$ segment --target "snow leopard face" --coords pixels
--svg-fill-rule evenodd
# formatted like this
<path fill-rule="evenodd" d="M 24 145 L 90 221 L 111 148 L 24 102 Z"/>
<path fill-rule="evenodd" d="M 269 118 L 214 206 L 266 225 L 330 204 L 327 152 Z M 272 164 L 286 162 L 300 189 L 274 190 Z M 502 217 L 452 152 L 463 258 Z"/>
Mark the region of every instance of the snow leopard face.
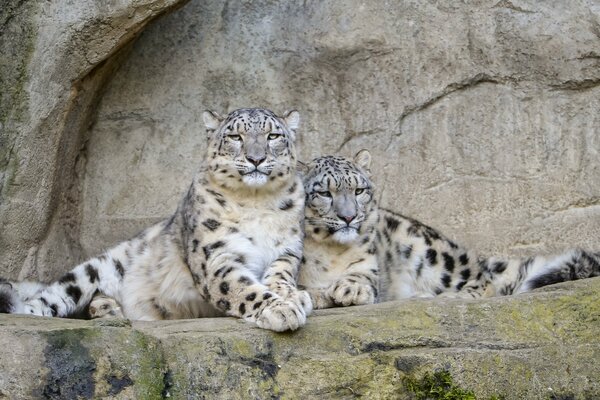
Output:
<path fill-rule="evenodd" d="M 231 189 L 248 188 L 278 187 L 289 180 L 295 173 L 296 158 L 294 145 L 295 133 L 299 123 L 299 113 L 295 111 L 288 112 L 285 116 L 279 117 L 269 110 L 263 109 L 251 108 L 235 110 L 224 118 L 211 111 L 204 112 L 204 121 L 209 132 L 209 148 L 208 152 L 209 170 L 214 180 L 220 184 Z"/>
<path fill-rule="evenodd" d="M 340 157 L 328 156 L 317 158 L 310 163 L 304 181 L 306 194 L 305 223 L 306 235 L 321 240 L 329 239 L 342 244 L 354 243 L 362 235 L 369 232 L 374 228 L 374 222 L 369 219 L 375 206 L 375 202 L 373 198 L 373 187 L 368 174 L 371 159 L 368 151 L 363 150 L 355 156 L 354 161 Z"/>

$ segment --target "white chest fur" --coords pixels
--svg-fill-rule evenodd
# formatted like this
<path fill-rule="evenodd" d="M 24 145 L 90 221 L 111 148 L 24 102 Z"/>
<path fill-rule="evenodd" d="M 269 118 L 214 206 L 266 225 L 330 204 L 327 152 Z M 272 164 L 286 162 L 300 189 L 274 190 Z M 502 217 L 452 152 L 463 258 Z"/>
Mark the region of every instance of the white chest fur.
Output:
<path fill-rule="evenodd" d="M 232 253 L 243 255 L 248 269 L 255 275 L 257 279 L 261 279 L 266 269 L 288 249 L 296 252 L 301 252 L 301 240 L 299 235 L 299 217 L 295 213 L 244 207 L 243 213 L 239 213 L 239 217 L 231 220 L 238 232 L 231 234 L 227 246 Z M 294 226 L 298 226 L 295 235 L 290 231 Z"/>

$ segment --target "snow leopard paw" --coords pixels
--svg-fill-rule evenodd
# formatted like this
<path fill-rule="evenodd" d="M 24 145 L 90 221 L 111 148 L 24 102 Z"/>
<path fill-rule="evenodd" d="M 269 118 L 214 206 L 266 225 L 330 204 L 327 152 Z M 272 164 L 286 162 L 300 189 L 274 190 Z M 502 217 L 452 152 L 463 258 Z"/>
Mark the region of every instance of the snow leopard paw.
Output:
<path fill-rule="evenodd" d="M 358 305 L 373 304 L 375 301 L 375 293 L 372 286 L 363 284 L 349 279 L 340 279 L 329 287 L 327 293 L 332 299 L 337 306 L 345 306 Z"/>
<path fill-rule="evenodd" d="M 284 300 L 289 301 L 295 304 L 303 309 L 306 316 L 308 316 L 312 312 L 313 306 L 309 293 L 303 290 L 299 290 L 294 286 L 286 282 L 277 282 L 275 285 L 271 285 L 270 289 L 278 295 Z"/>
<path fill-rule="evenodd" d="M 92 300 L 89 306 L 89 315 L 90 319 L 105 318 L 124 318 L 124 316 L 120 306 L 117 301 L 113 298 L 108 296 L 102 295 L 96 295 Z"/>
<path fill-rule="evenodd" d="M 262 328 L 280 332 L 291 330 L 295 330 L 302 326 L 306 323 L 306 313 L 302 307 L 294 302 L 285 300 L 278 298 L 266 305 L 260 312 L 256 318 L 256 324 Z"/>

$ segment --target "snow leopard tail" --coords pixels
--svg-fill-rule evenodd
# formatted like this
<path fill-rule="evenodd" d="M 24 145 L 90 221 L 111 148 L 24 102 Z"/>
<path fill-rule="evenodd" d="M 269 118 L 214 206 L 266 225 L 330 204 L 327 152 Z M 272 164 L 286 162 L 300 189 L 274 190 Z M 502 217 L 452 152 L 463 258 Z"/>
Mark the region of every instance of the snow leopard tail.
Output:
<path fill-rule="evenodd" d="M 22 301 L 13 287 L 12 283 L 0 277 L 0 313 L 18 313 L 18 311 L 22 309 L 23 305 Z"/>
<path fill-rule="evenodd" d="M 579 249 L 574 249 L 556 256 L 538 256 L 522 259 L 503 260 L 495 258 L 491 258 L 480 261 L 480 266 L 495 288 L 496 295 L 507 295 L 528 292 L 538 288 L 556 283 L 600 276 L 600 252 L 591 252 Z"/>
<path fill-rule="evenodd" d="M 24 313 L 25 302 L 33 297 L 38 293 L 45 288 L 45 285 L 35 282 L 23 281 L 19 282 L 13 281 L 9 281 L 3 278 L 0 278 L 0 313 L 7 313 L 20 314 Z"/>

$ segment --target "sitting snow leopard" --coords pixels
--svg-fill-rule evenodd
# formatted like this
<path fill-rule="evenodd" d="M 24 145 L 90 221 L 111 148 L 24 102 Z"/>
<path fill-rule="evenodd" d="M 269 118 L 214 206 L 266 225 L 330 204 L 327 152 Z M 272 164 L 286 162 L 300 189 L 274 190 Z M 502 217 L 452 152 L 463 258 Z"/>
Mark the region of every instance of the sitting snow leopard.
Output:
<path fill-rule="evenodd" d="M 203 116 L 208 133 L 207 159 L 172 216 L 146 230 L 133 239 L 121 243 L 100 256 L 80 264 L 26 302 L 23 312 L 38 315 L 65 317 L 80 310 L 88 304 L 96 291 L 113 298 L 120 304 L 125 317 L 136 320 L 155 320 L 226 315 L 238 317 L 255 323 L 260 327 L 277 331 L 294 330 L 305 324 L 312 307 L 309 294 L 296 288 L 296 279 L 302 252 L 304 195 L 302 181 L 296 171 L 295 135 L 299 122 L 299 112 L 293 111 L 280 118 L 266 109 L 238 109 L 224 118 L 208 110 Z"/>
<path fill-rule="evenodd" d="M 553 283 L 590 277 L 600 275 L 600 254 L 574 250 L 555 257 L 537 257 L 507 260 L 479 257 L 456 244 L 435 230 L 415 220 L 378 207 L 373 196 L 374 191 L 369 172 L 371 159 L 369 152 L 364 150 L 356 155 L 353 161 L 344 158 L 328 156 L 315 159 L 308 167 L 304 180 L 306 195 L 305 226 L 305 251 L 298 282 L 300 287 L 310 291 L 314 308 L 355 305 L 412 297 L 425 297 L 442 296 L 471 298 L 520 293 Z"/>

